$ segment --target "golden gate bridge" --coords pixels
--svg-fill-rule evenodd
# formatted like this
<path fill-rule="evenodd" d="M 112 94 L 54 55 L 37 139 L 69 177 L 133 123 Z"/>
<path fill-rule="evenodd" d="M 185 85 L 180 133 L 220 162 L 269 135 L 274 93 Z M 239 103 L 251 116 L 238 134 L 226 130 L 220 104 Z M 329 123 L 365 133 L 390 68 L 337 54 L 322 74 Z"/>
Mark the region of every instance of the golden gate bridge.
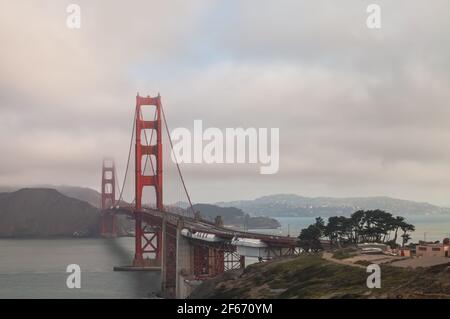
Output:
<path fill-rule="evenodd" d="M 129 266 L 115 267 L 115 270 L 133 270 L 140 271 L 161 270 L 162 295 L 171 298 L 186 298 L 193 288 L 189 283 L 214 277 L 228 270 L 245 267 L 245 257 L 258 257 L 262 259 L 273 259 L 297 254 L 298 250 L 296 238 L 239 231 L 224 227 L 220 217 L 213 222 L 204 219 L 195 211 L 178 162 L 176 161 L 177 172 L 188 206 L 186 210 L 176 209 L 172 206 L 165 206 L 163 202 L 163 129 L 167 134 L 170 147 L 173 151 L 173 146 L 160 95 L 143 97 L 138 94 L 136 98 L 136 104 L 125 175 L 120 189 L 114 159 L 104 158 L 102 166 L 101 201 L 101 213 L 100 232 L 103 237 L 117 237 L 117 215 L 124 215 L 134 220 L 134 257 Z M 133 144 L 134 140 L 134 200 L 130 204 L 123 200 L 124 189 L 131 163 Z M 152 205 L 143 203 L 143 191 L 147 186 L 153 191 L 156 203 Z M 145 119 L 143 106 L 153 107 L 153 116 Z M 152 142 L 156 133 L 155 143 Z M 150 131 L 150 138 L 146 132 Z"/>

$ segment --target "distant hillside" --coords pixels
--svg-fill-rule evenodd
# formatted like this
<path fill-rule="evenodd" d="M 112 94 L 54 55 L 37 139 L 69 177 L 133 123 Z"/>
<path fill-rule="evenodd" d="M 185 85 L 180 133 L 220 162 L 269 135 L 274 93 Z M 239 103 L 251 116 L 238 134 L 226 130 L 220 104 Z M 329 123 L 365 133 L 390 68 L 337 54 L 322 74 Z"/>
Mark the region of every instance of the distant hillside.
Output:
<path fill-rule="evenodd" d="M 251 229 L 264 228 L 270 229 L 271 228 L 277 228 L 281 226 L 278 221 L 272 218 L 266 217 L 251 217 L 240 209 L 233 207 L 220 207 L 215 205 L 209 204 L 194 204 L 193 207 L 195 211 L 199 211 L 203 219 L 204 218 L 213 221 L 217 216 L 221 216 L 223 220 L 225 225 L 229 225 L 241 227 L 246 227 Z"/>
<path fill-rule="evenodd" d="M 258 198 L 254 200 L 246 200 L 216 203 L 218 206 L 227 207 L 232 206 L 240 209 L 245 212 L 256 216 L 261 215 L 276 217 L 299 216 L 303 217 L 318 216 L 326 217 L 340 215 L 347 216 L 359 209 L 382 209 L 397 215 L 407 216 L 422 215 L 429 215 L 450 214 L 450 208 L 444 208 L 427 203 L 423 203 L 386 197 L 346 198 L 317 197 L 312 198 L 291 194 L 277 194 Z"/>
<path fill-rule="evenodd" d="M 44 188 L 49 189 L 54 189 L 62 194 L 88 203 L 95 207 L 100 208 L 101 204 L 101 193 L 91 188 L 85 187 L 74 186 L 60 185 L 37 185 L 39 186 L 24 187 L 20 187 L 0 186 L 0 193 L 5 192 L 11 192 L 16 191 L 20 189 L 26 188 L 33 189 L 40 189 Z M 122 200 L 120 205 L 127 205 L 129 204 Z M 117 198 L 120 194 L 116 194 Z"/>
<path fill-rule="evenodd" d="M 100 208 L 101 202 L 101 194 L 97 191 L 90 188 L 85 187 L 67 186 L 53 186 L 55 187 L 50 186 L 49 188 L 54 188 L 59 192 L 67 196 L 84 201 L 90 204 L 95 207 Z"/>
<path fill-rule="evenodd" d="M 64 195 L 87 202 L 88 203 L 95 207 L 100 207 L 101 203 L 101 194 L 97 191 L 93 189 L 85 187 L 72 186 L 62 185 L 39 185 L 35 186 L 30 186 L 22 187 L 16 186 L 17 187 L 8 186 L 0 186 L 0 193 L 13 192 L 23 188 L 32 189 L 54 189 Z"/>
<path fill-rule="evenodd" d="M 72 236 L 75 231 L 86 236 L 98 236 L 99 212 L 97 208 L 83 201 L 66 196 L 53 189 L 22 189 L 17 191 L 8 193 L 0 193 L 0 237 L 43 237 L 66 236 Z"/>

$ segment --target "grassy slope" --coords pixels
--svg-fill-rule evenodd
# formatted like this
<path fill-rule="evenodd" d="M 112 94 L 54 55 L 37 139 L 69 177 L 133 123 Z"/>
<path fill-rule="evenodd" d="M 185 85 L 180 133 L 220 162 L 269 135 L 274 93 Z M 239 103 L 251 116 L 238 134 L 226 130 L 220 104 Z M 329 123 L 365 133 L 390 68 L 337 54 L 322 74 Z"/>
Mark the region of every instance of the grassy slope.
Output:
<path fill-rule="evenodd" d="M 381 276 L 382 280 L 382 289 L 368 289 L 366 285 L 367 274 L 364 269 L 338 264 L 323 259 L 318 255 L 314 256 L 305 256 L 249 266 L 241 276 L 221 280 L 205 295 L 199 297 L 216 298 L 395 298 L 450 297 L 450 273 L 444 266 L 426 270 L 411 270 L 389 266 L 382 266 Z"/>

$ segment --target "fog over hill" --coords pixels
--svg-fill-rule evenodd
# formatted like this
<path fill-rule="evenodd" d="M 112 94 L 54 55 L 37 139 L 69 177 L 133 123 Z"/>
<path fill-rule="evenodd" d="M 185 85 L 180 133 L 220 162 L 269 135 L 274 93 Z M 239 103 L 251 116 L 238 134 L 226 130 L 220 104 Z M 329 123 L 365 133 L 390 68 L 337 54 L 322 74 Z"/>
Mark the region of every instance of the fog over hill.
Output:
<path fill-rule="evenodd" d="M 216 205 L 224 207 L 235 207 L 255 216 L 261 215 L 275 217 L 299 216 L 304 217 L 310 217 L 321 216 L 326 217 L 340 215 L 347 216 L 359 209 L 379 209 L 387 211 L 396 215 L 409 216 L 450 214 L 450 208 L 439 207 L 428 203 L 417 202 L 387 197 L 355 197 L 343 198 L 321 197 L 305 197 L 293 194 L 277 194 L 262 197 L 252 200 L 244 200 L 216 203 Z"/>

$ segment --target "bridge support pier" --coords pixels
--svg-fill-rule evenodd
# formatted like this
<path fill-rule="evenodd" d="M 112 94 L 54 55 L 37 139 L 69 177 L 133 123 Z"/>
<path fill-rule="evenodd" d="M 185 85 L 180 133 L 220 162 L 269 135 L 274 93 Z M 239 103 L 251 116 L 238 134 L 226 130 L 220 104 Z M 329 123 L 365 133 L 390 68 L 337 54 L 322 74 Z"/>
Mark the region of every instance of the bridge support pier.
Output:
<path fill-rule="evenodd" d="M 178 257 L 178 252 L 177 245 L 180 233 L 178 225 L 176 226 L 171 224 L 167 222 L 167 216 L 163 216 L 162 228 L 163 242 L 162 249 L 163 253 L 162 256 L 161 279 L 161 288 L 164 298 L 176 298 L 177 296 L 176 289 L 177 291 L 177 265 L 179 264 Z"/>
<path fill-rule="evenodd" d="M 163 227 L 164 238 L 162 276 L 162 287 L 163 295 L 167 298 L 187 298 L 196 287 L 204 280 L 213 278 L 228 270 L 243 268 L 245 265 L 243 256 L 238 255 L 234 246 L 228 244 L 207 242 L 190 238 L 182 234 L 183 227 L 183 221 L 179 220 L 176 228 L 171 223 L 166 223 Z"/>
<path fill-rule="evenodd" d="M 194 247 L 189 240 L 180 233 L 184 226 L 182 219 L 177 221 L 177 225 L 167 222 L 166 215 L 163 219 L 163 252 L 161 272 L 161 290 L 164 298 L 169 298 L 184 299 L 188 297 L 196 286 L 194 282 L 198 284 L 198 281 L 194 275 Z"/>
<path fill-rule="evenodd" d="M 188 297 L 194 288 L 190 283 L 193 278 L 193 270 L 192 263 L 194 256 L 193 246 L 192 246 L 187 238 L 181 235 L 181 231 L 183 227 L 182 223 L 179 223 L 177 229 L 177 236 L 176 249 L 177 253 L 176 274 L 176 289 L 175 298 L 180 299 L 184 299 Z"/>

